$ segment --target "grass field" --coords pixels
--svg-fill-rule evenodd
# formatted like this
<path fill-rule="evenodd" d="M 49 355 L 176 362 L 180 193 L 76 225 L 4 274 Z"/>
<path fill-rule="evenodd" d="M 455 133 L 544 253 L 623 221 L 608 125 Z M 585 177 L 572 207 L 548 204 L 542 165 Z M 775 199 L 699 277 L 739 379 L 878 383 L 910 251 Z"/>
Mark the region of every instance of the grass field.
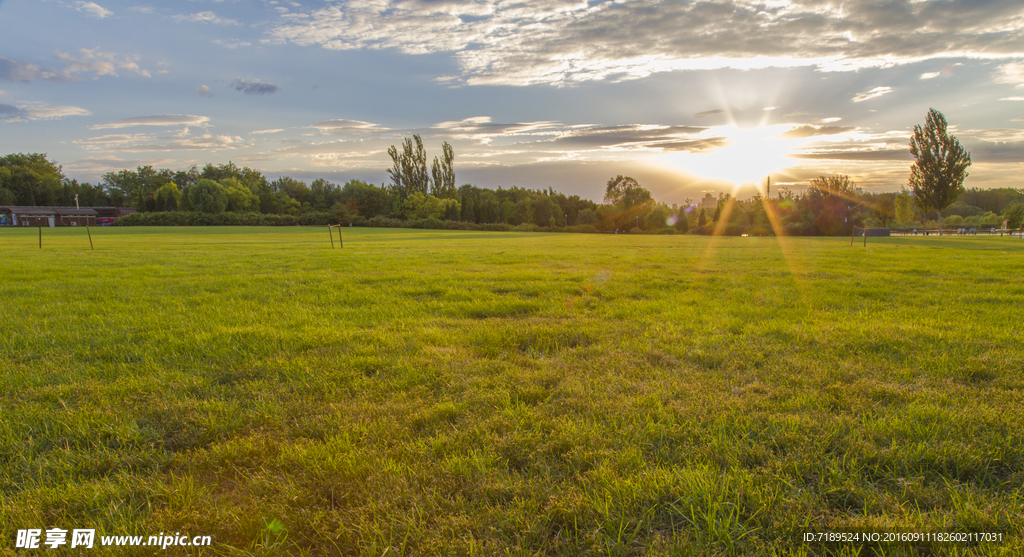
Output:
<path fill-rule="evenodd" d="M 93 228 L 94 252 L 81 229 L 44 229 L 41 250 L 36 229 L 0 229 L 0 555 L 13 555 L 18 528 L 96 528 L 100 534 L 211 535 L 209 548 L 172 548 L 156 554 L 253 555 L 417 555 L 1024 554 L 1024 240 L 994 237 L 870 238 L 866 248 L 842 238 L 747 238 L 459 232 L 345 228 L 345 249 L 331 249 L 325 228 Z M 1003 538 L 994 542 L 804 542 L 812 532 L 992 532 Z M 107 548 L 71 554 L 154 554 L 154 548 Z"/>

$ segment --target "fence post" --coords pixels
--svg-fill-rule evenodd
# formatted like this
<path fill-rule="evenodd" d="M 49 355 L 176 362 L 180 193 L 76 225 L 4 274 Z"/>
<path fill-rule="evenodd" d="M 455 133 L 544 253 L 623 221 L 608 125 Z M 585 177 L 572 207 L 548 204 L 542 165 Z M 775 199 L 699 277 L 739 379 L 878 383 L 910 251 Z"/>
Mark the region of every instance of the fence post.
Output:
<path fill-rule="evenodd" d="M 328 230 L 331 243 L 332 249 L 334 249 L 333 236 L 332 225 L 328 224 Z"/>
<path fill-rule="evenodd" d="M 43 226 L 39 225 L 39 246 L 40 250 L 42 246 L 42 227 Z"/>
<path fill-rule="evenodd" d="M 93 242 L 91 236 L 91 232 L 89 228 L 88 223 L 86 226 L 87 230 L 88 238 L 89 236 L 90 246 L 93 251 L 94 249 L 94 247 Z"/>
<path fill-rule="evenodd" d="M 854 226 L 851 235 L 851 242 L 850 246 L 852 247 L 853 246 L 856 230 L 856 228 L 858 227 Z"/>

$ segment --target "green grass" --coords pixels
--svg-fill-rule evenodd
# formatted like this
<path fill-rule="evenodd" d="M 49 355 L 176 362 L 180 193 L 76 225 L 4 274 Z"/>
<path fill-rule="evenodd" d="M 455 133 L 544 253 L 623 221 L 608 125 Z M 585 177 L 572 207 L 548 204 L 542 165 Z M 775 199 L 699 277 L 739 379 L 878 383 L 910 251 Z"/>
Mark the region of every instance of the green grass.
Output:
<path fill-rule="evenodd" d="M 98 533 L 152 535 L 167 532 L 213 536 L 205 555 L 420 555 L 1021 554 L 1024 474 L 1024 240 L 1005 238 L 870 238 L 867 249 L 839 238 L 737 238 L 460 232 L 345 228 L 345 249 L 331 249 L 325 228 L 93 228 L 94 252 L 81 229 L 44 229 L 42 250 L 35 229 L 0 229 L 0 554 L 13 554 L 15 531 L 25 528 L 96 528 Z M 817 532 L 998 532 L 1002 543 L 804 543 L 803 534 Z"/>

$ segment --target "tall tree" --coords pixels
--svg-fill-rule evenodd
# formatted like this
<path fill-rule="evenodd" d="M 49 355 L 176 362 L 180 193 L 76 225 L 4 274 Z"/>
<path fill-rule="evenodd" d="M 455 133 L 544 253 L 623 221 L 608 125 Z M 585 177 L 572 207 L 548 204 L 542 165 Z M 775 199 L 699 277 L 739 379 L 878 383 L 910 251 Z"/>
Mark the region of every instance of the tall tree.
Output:
<path fill-rule="evenodd" d="M 430 181 L 426 163 L 426 156 L 421 137 L 417 133 L 410 139 L 406 137 L 402 145 L 401 154 L 393 144 L 387 151 L 394 165 L 388 171 L 392 181 L 392 189 L 396 194 L 399 200 L 407 199 L 412 193 L 417 192 L 427 195 Z"/>
<path fill-rule="evenodd" d="M 455 185 L 455 176 L 453 167 L 454 157 L 454 152 L 452 146 L 445 141 L 442 145 L 442 158 L 434 157 L 431 174 L 432 172 L 431 194 L 439 198 L 453 198 L 457 196 Z"/>
<path fill-rule="evenodd" d="M 914 218 L 912 201 L 909 191 L 904 187 L 897 193 L 894 202 L 894 216 L 898 222 L 909 222 Z"/>
<path fill-rule="evenodd" d="M 970 154 L 962 147 L 956 137 L 947 133 L 947 121 L 942 113 L 933 108 L 928 111 L 925 126 L 915 126 L 913 135 L 910 142 L 910 150 L 916 161 L 912 167 L 909 184 L 922 207 L 934 209 L 938 212 L 938 220 L 941 236 L 942 222 L 942 211 L 948 207 L 965 191 L 963 183 L 968 174 L 967 169 L 971 164 Z"/>
<path fill-rule="evenodd" d="M 609 179 L 606 186 L 606 193 L 604 197 L 604 202 L 614 205 L 622 204 L 626 208 L 641 204 L 652 199 L 650 192 L 639 184 L 637 180 L 628 176 L 619 175 Z"/>

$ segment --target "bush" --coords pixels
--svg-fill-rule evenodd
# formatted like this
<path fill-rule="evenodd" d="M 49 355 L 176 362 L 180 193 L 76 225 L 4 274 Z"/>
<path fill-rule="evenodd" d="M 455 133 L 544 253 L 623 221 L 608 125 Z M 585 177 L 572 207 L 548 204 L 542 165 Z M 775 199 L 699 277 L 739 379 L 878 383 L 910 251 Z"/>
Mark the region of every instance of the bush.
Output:
<path fill-rule="evenodd" d="M 326 212 L 316 212 L 297 215 L 266 215 L 255 213 L 221 213 L 217 214 L 186 212 L 176 212 L 142 213 L 136 212 L 114 221 L 114 226 L 266 226 L 325 225 L 334 223 L 333 214 Z"/>
<path fill-rule="evenodd" d="M 643 234 L 644 232 L 643 230 L 638 227 L 635 227 L 629 230 L 630 235 L 631 234 Z"/>
<path fill-rule="evenodd" d="M 567 232 L 576 233 L 598 233 L 599 231 L 596 227 L 591 224 L 580 224 L 567 227 L 566 230 Z"/>

